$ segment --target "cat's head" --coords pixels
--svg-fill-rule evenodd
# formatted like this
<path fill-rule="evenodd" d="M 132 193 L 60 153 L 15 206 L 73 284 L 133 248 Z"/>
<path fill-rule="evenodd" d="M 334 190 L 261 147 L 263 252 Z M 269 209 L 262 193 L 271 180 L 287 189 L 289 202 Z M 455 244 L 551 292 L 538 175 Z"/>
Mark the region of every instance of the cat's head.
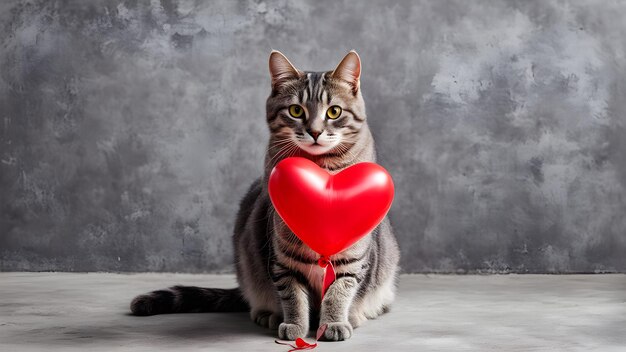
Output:
<path fill-rule="evenodd" d="M 267 101 L 267 120 L 270 131 L 270 149 L 273 145 L 277 152 L 284 151 L 284 156 L 299 155 L 315 158 L 348 154 L 351 148 L 359 141 L 359 135 L 366 125 L 365 107 L 360 90 L 361 61 L 356 51 L 350 51 L 333 71 L 321 72 L 309 72 L 296 69 L 283 54 L 273 50 L 269 60 L 272 88 L 271 94 Z"/>

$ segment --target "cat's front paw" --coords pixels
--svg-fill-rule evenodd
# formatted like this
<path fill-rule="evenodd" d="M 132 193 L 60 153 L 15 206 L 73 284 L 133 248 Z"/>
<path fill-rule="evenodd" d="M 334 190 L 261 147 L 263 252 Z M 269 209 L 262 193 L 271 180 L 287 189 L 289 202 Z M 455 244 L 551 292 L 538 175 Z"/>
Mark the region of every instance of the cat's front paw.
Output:
<path fill-rule="evenodd" d="M 279 327 L 278 332 L 279 339 L 286 340 L 294 341 L 299 337 L 303 338 L 306 337 L 307 329 L 303 326 L 295 324 L 291 324 L 282 322 Z"/>
<path fill-rule="evenodd" d="M 349 339 L 352 335 L 353 329 L 349 322 L 336 322 L 334 323 L 327 323 L 327 327 L 324 333 L 324 338 L 329 341 L 340 341 Z"/>

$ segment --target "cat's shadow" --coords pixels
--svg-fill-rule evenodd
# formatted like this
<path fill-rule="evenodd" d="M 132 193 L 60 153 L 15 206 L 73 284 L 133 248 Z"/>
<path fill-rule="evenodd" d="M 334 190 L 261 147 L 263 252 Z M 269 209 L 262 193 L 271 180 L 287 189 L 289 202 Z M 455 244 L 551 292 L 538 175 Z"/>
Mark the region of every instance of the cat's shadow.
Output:
<path fill-rule="evenodd" d="M 28 344 L 44 345 L 50 343 L 62 343 L 72 345 L 87 345 L 101 342 L 110 343 L 128 343 L 163 339 L 169 343 L 187 343 L 195 341 L 204 343 L 236 341 L 244 337 L 253 338 L 257 337 L 262 340 L 269 339 L 276 339 L 277 331 L 260 327 L 252 322 L 248 313 L 200 313 L 198 314 L 169 314 L 144 317 L 139 317 L 128 314 L 110 315 L 98 317 L 91 316 L 78 323 L 74 320 L 66 323 L 60 320 L 42 329 L 37 329 L 37 334 L 32 334 Z"/>
<path fill-rule="evenodd" d="M 278 334 L 276 331 L 258 326 L 250 318 L 249 313 L 205 313 L 187 314 L 169 314 L 146 317 L 137 317 L 130 314 L 126 315 L 133 321 L 138 323 L 137 327 L 142 327 L 141 332 L 147 333 L 148 332 L 161 336 L 168 335 L 174 337 L 182 337 L 186 339 L 191 339 L 195 338 L 204 339 L 208 337 L 217 337 L 226 339 L 230 337 L 241 337 L 242 335 L 263 336 L 269 336 L 274 337 Z M 151 320 L 145 323 L 144 320 Z"/>

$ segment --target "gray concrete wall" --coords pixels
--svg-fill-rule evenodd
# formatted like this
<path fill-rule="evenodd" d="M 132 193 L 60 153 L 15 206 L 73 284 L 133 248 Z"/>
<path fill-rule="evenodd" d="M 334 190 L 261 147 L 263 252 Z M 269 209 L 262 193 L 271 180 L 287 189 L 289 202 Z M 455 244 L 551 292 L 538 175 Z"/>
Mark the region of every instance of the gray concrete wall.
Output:
<path fill-rule="evenodd" d="M 402 266 L 405 272 L 535 272 L 626 271 L 626 2 L 609 1 L 380 1 L 253 2 L 249 1 L 4 1 L 0 3 L 0 270 L 127 271 L 219 272 L 232 270 L 231 232 L 238 201 L 251 181 L 260 174 L 267 133 L 264 121 L 264 102 L 269 90 L 267 58 L 271 48 L 282 50 L 300 68 L 314 70 L 332 69 L 349 49 L 357 49 L 363 60 L 362 86 L 382 165 L 389 169 L 398 188 L 391 215 L 403 252 Z"/>

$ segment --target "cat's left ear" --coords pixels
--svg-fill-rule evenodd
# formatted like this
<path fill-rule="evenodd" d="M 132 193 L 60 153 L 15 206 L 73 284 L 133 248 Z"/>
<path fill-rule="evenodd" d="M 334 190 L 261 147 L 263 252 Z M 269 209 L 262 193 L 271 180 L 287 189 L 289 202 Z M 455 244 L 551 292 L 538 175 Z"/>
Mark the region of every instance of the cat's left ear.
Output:
<path fill-rule="evenodd" d="M 360 58 L 356 51 L 351 50 L 343 59 L 340 63 L 335 69 L 332 73 L 332 77 L 340 79 L 345 81 L 349 83 L 352 87 L 353 93 L 357 92 L 360 84 L 361 62 Z"/>

